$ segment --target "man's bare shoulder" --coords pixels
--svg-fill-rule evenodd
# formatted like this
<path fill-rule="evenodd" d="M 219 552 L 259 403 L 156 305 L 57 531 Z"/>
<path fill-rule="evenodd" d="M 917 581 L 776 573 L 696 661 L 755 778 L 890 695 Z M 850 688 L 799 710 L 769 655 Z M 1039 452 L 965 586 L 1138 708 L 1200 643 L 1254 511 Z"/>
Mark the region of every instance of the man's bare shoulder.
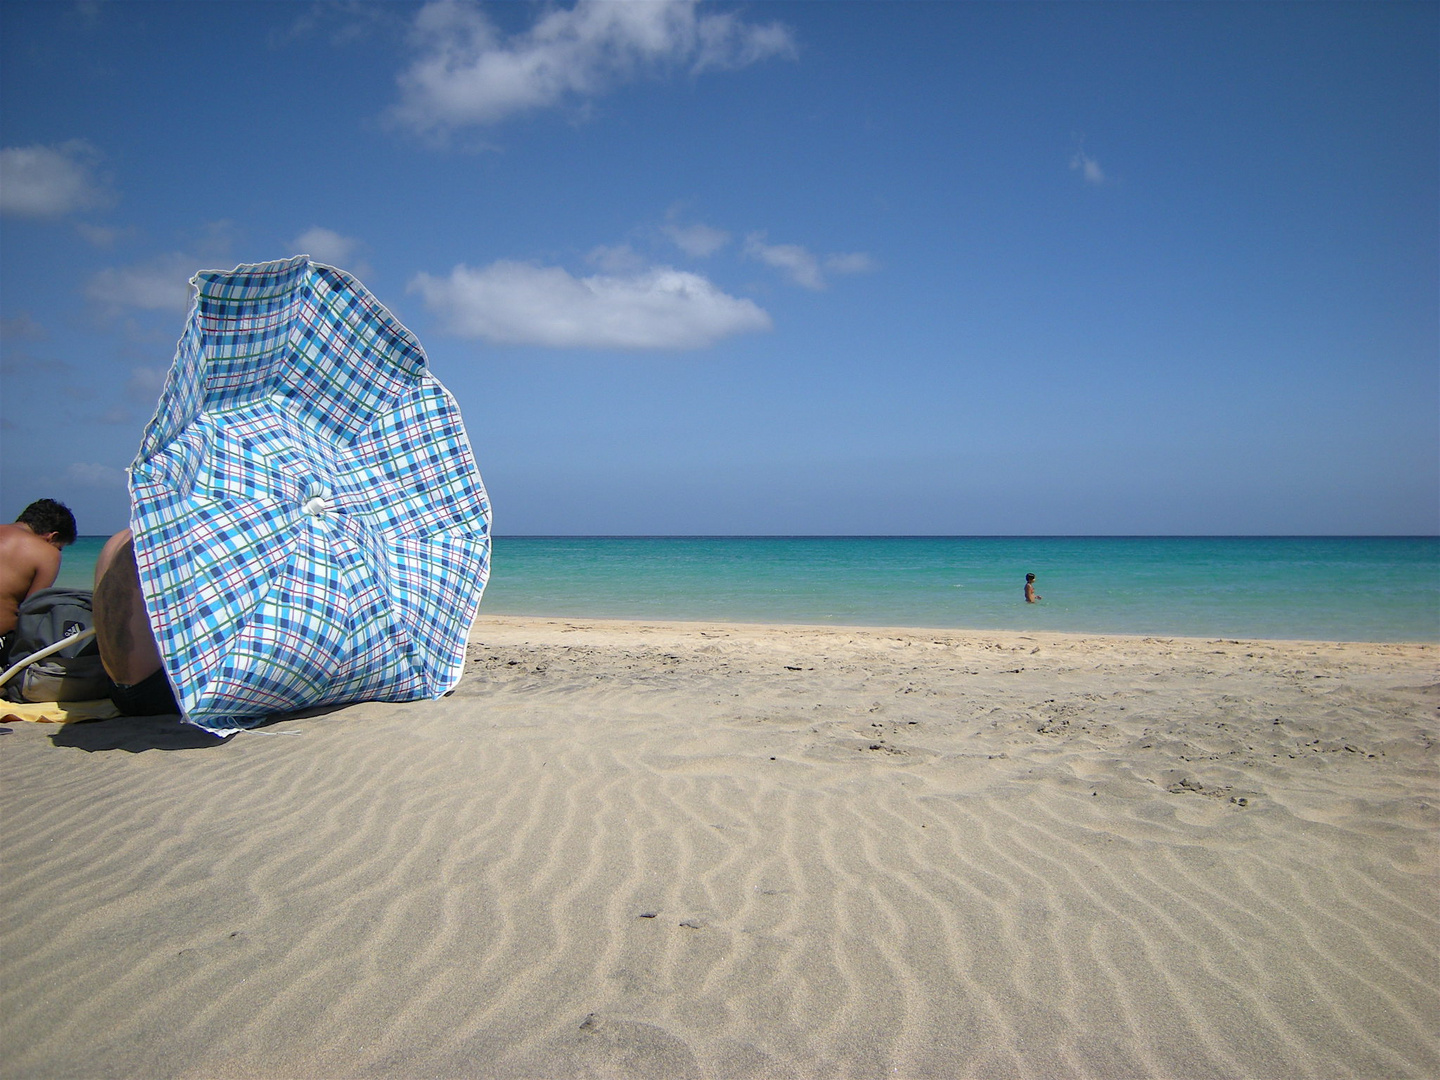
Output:
<path fill-rule="evenodd" d="M 50 546 L 31 530 L 19 524 L 3 523 L 0 527 L 0 551 L 16 550 L 17 552 L 31 548 L 35 545 Z"/>
<path fill-rule="evenodd" d="M 59 569 L 61 556 L 58 548 L 22 525 L 14 524 L 0 524 L 0 634 L 6 634 L 15 628 L 18 605 L 30 594 L 53 584 Z"/>
<path fill-rule="evenodd" d="M 0 567 L 12 571 L 31 571 L 58 566 L 60 562 L 60 552 L 55 546 L 22 525 L 14 524 L 0 524 Z"/>

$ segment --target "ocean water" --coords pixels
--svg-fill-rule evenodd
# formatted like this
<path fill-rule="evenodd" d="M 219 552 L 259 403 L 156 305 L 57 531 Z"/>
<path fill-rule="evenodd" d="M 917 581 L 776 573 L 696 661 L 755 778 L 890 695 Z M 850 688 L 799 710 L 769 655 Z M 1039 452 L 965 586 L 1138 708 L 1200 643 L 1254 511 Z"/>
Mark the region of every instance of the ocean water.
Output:
<path fill-rule="evenodd" d="M 61 566 L 56 583 L 57 587 L 84 589 L 92 589 L 95 562 L 108 536 L 79 536 L 74 543 L 63 549 Z"/>
<path fill-rule="evenodd" d="M 492 576 L 481 607 L 484 613 L 613 618 L 1065 631 L 1141 635 L 1372 641 L 1440 641 L 1440 538 L 1036 537 L 551 538 L 501 536 L 493 540 Z M 84 537 L 65 552 L 61 582 L 86 588 L 103 538 Z M 1026 572 L 1036 573 L 1040 604 L 1025 605 L 1022 590 Z"/>

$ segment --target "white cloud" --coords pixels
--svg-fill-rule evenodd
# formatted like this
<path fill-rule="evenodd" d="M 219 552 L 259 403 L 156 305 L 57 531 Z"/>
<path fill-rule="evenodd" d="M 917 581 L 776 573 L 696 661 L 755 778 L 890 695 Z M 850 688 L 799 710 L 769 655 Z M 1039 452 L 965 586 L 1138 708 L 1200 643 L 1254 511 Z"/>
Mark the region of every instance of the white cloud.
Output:
<path fill-rule="evenodd" d="M 126 487 L 126 476 L 123 470 L 112 466 L 90 463 L 73 463 L 66 469 L 65 478 L 69 482 L 86 487 L 109 489 Z"/>
<path fill-rule="evenodd" d="M 389 111 L 390 119 L 421 132 L 441 132 L 466 125 L 495 123 L 517 113 L 595 97 L 619 85 L 650 74 L 685 68 L 692 74 L 749 65 L 773 56 L 794 55 L 794 44 L 788 30 L 779 24 L 753 25 L 728 14 L 697 14 L 697 0 L 647 0 L 643 2 L 580 0 L 572 8 L 547 10 L 529 31 L 504 40 L 473 0 L 433 0 L 418 12 L 411 35 L 420 55 L 399 78 L 401 102 Z"/>
<path fill-rule="evenodd" d="M 316 261 L 343 269 L 348 267 L 359 246 L 359 240 L 343 236 L 332 230 L 317 226 L 307 230 L 291 241 L 291 247 L 296 252 L 310 255 Z"/>
<path fill-rule="evenodd" d="M 97 179 L 94 171 L 101 155 L 95 148 L 83 140 L 72 140 L 55 146 L 6 147 L 0 150 L 0 213 L 36 218 L 58 218 L 79 211 L 108 206 L 112 200 L 110 193 Z"/>
<path fill-rule="evenodd" d="M 1080 171 L 1086 181 L 1092 184 L 1100 185 L 1107 179 L 1098 161 L 1088 155 L 1082 150 L 1077 150 L 1070 160 L 1070 169 Z"/>
<path fill-rule="evenodd" d="M 126 308 L 139 308 L 145 310 L 187 312 L 192 293 L 189 281 L 202 266 L 196 258 L 180 253 L 170 253 L 140 264 L 104 269 L 92 277 L 85 291 L 90 300 L 113 312 Z"/>
<path fill-rule="evenodd" d="M 446 279 L 421 273 L 410 282 L 409 290 L 421 293 L 428 308 L 441 316 L 450 332 L 502 344 L 531 344 L 562 348 L 691 349 L 704 347 L 735 334 L 767 330 L 772 326 L 769 315 L 750 300 L 729 296 L 703 277 L 664 266 L 626 275 L 598 275 L 578 279 L 562 269 L 500 260 L 481 270 L 458 265 Z"/>

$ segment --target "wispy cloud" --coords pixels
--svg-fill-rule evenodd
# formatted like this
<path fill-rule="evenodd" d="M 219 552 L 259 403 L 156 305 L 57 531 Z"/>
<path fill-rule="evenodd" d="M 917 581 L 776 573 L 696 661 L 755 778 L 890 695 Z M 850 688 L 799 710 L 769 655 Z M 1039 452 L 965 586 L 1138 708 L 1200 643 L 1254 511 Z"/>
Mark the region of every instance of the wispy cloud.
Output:
<path fill-rule="evenodd" d="M 64 475 L 64 480 L 82 487 L 105 489 L 126 488 L 126 476 L 124 471 L 118 468 L 101 464 L 76 462 L 70 465 Z"/>
<path fill-rule="evenodd" d="M 368 276 L 370 269 L 369 265 L 359 260 L 358 253 L 362 246 L 360 241 L 323 227 L 315 226 L 302 233 L 290 242 L 291 249 L 296 253 L 308 254 L 318 262 L 349 271 L 360 277 Z"/>
<path fill-rule="evenodd" d="M 11 378 L 26 375 L 57 376 L 67 373 L 68 366 L 62 361 L 37 356 L 31 350 L 32 344 L 46 340 L 49 336 L 45 326 L 35 321 L 26 311 L 18 311 L 14 317 L 0 318 L 0 373 Z"/>
<path fill-rule="evenodd" d="M 747 236 L 744 247 L 745 255 L 782 271 L 794 283 L 812 290 L 821 290 L 827 287 L 826 273 L 849 274 L 865 272 L 874 268 L 873 260 L 864 253 L 838 253 L 821 257 L 814 254 L 803 246 L 791 244 L 768 244 L 765 232 L 752 232 Z"/>
<path fill-rule="evenodd" d="M 12 317 L 0 318 L 0 344 L 8 344 L 15 341 L 40 341 L 48 337 L 48 332 L 44 326 L 33 319 L 27 311 L 20 310 Z"/>
<path fill-rule="evenodd" d="M 795 283 L 807 288 L 819 290 L 825 287 L 818 260 L 802 246 L 790 244 L 767 244 L 764 232 L 755 232 L 747 237 L 744 249 L 746 255 L 782 271 Z"/>
<path fill-rule="evenodd" d="M 109 315 L 114 316 L 127 309 L 182 313 L 188 310 L 192 292 L 189 282 L 196 273 L 204 269 L 226 268 L 234 264 L 231 253 L 239 238 L 239 230 L 233 221 L 223 219 L 203 223 L 192 231 L 185 250 L 163 253 L 130 265 L 107 268 L 93 275 L 87 283 L 84 291 L 87 298 Z"/>
<path fill-rule="evenodd" d="M 169 369 L 164 366 L 132 365 L 130 378 L 126 382 L 126 393 L 139 404 L 153 407 L 157 403 Z"/>
<path fill-rule="evenodd" d="M 84 222 L 75 222 L 75 228 L 77 233 L 93 246 L 103 249 L 113 248 L 120 239 L 127 239 L 138 235 L 138 230 L 132 226 L 122 227 L 102 226 Z"/>
<path fill-rule="evenodd" d="M 113 203 L 113 195 L 95 173 L 102 155 L 92 145 L 82 140 L 73 140 L 57 145 L 14 146 L 0 149 L 0 213 L 31 218 L 59 218 L 77 212 L 105 207 Z"/>
<path fill-rule="evenodd" d="M 578 279 L 562 268 L 500 260 L 481 270 L 459 265 L 446 277 L 417 274 L 408 288 L 421 294 L 428 309 L 439 315 L 450 333 L 500 344 L 540 345 L 559 348 L 698 349 L 737 334 L 767 330 L 772 326 L 769 315 L 750 300 L 728 295 L 702 276 L 665 267 L 654 267 L 627 274 L 602 274 Z"/>
<path fill-rule="evenodd" d="M 850 274 L 870 272 L 876 268 L 875 261 L 866 253 L 838 253 L 826 256 L 822 262 L 827 271 L 838 274 Z"/>
<path fill-rule="evenodd" d="M 1107 177 L 1098 161 L 1081 150 L 1077 150 L 1073 155 L 1070 161 L 1070 167 L 1072 171 L 1079 171 L 1087 182 L 1096 185 L 1101 185 L 1105 183 Z"/>
<path fill-rule="evenodd" d="M 184 312 L 188 309 L 192 293 L 189 281 L 202 266 L 202 262 L 193 256 L 182 253 L 169 253 L 138 264 L 104 269 L 93 276 L 85 288 L 87 298 L 112 314 L 126 308 L 136 308 L 144 310 Z"/>
<path fill-rule="evenodd" d="M 705 258 L 715 253 L 729 243 L 730 233 L 701 223 L 681 224 L 678 219 L 678 211 L 672 210 L 667 216 L 666 221 L 662 228 L 663 233 L 684 253 L 694 258 Z"/>
<path fill-rule="evenodd" d="M 282 47 L 292 41 L 306 39 L 319 35 L 326 37 L 333 46 L 344 47 L 379 36 L 395 37 L 405 33 L 409 23 L 400 13 L 402 9 L 396 5 L 377 3 L 372 0 L 317 0 L 300 13 L 286 30 L 271 34 L 271 46 Z"/>
<path fill-rule="evenodd" d="M 58 384 L 61 380 L 73 378 L 77 373 L 74 365 L 62 360 L 46 356 L 39 356 L 24 348 L 7 347 L 0 354 L 0 374 L 9 377 L 36 377 L 55 380 Z M 78 389 L 88 390 L 87 386 Z"/>
<path fill-rule="evenodd" d="M 645 258 L 627 243 L 612 245 L 601 245 L 592 249 L 586 256 L 586 262 L 605 273 L 613 275 L 629 275 L 638 273 L 646 268 L 647 264 Z"/>
<path fill-rule="evenodd" d="M 580 0 L 571 8 L 547 9 L 527 32 L 504 38 L 473 0 L 435 0 L 418 11 L 411 36 L 419 56 L 398 78 L 402 100 L 386 114 L 392 122 L 431 135 L 470 125 L 490 125 L 518 113 L 567 104 L 581 104 L 635 79 L 683 70 L 693 74 L 742 67 L 773 57 L 794 55 L 795 46 L 789 30 L 779 23 L 753 24 L 728 13 L 699 14 L 697 0 L 654 0 L 620 3 L 609 0 Z"/>

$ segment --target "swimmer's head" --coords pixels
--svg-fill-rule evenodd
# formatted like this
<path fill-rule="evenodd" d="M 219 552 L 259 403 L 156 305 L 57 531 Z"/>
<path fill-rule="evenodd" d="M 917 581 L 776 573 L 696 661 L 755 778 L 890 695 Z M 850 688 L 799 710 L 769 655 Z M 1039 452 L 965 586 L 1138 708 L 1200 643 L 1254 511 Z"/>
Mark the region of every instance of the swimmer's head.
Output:
<path fill-rule="evenodd" d="M 1035 580 L 1035 573 L 1026 573 L 1026 579 L 1027 583 Z"/>

